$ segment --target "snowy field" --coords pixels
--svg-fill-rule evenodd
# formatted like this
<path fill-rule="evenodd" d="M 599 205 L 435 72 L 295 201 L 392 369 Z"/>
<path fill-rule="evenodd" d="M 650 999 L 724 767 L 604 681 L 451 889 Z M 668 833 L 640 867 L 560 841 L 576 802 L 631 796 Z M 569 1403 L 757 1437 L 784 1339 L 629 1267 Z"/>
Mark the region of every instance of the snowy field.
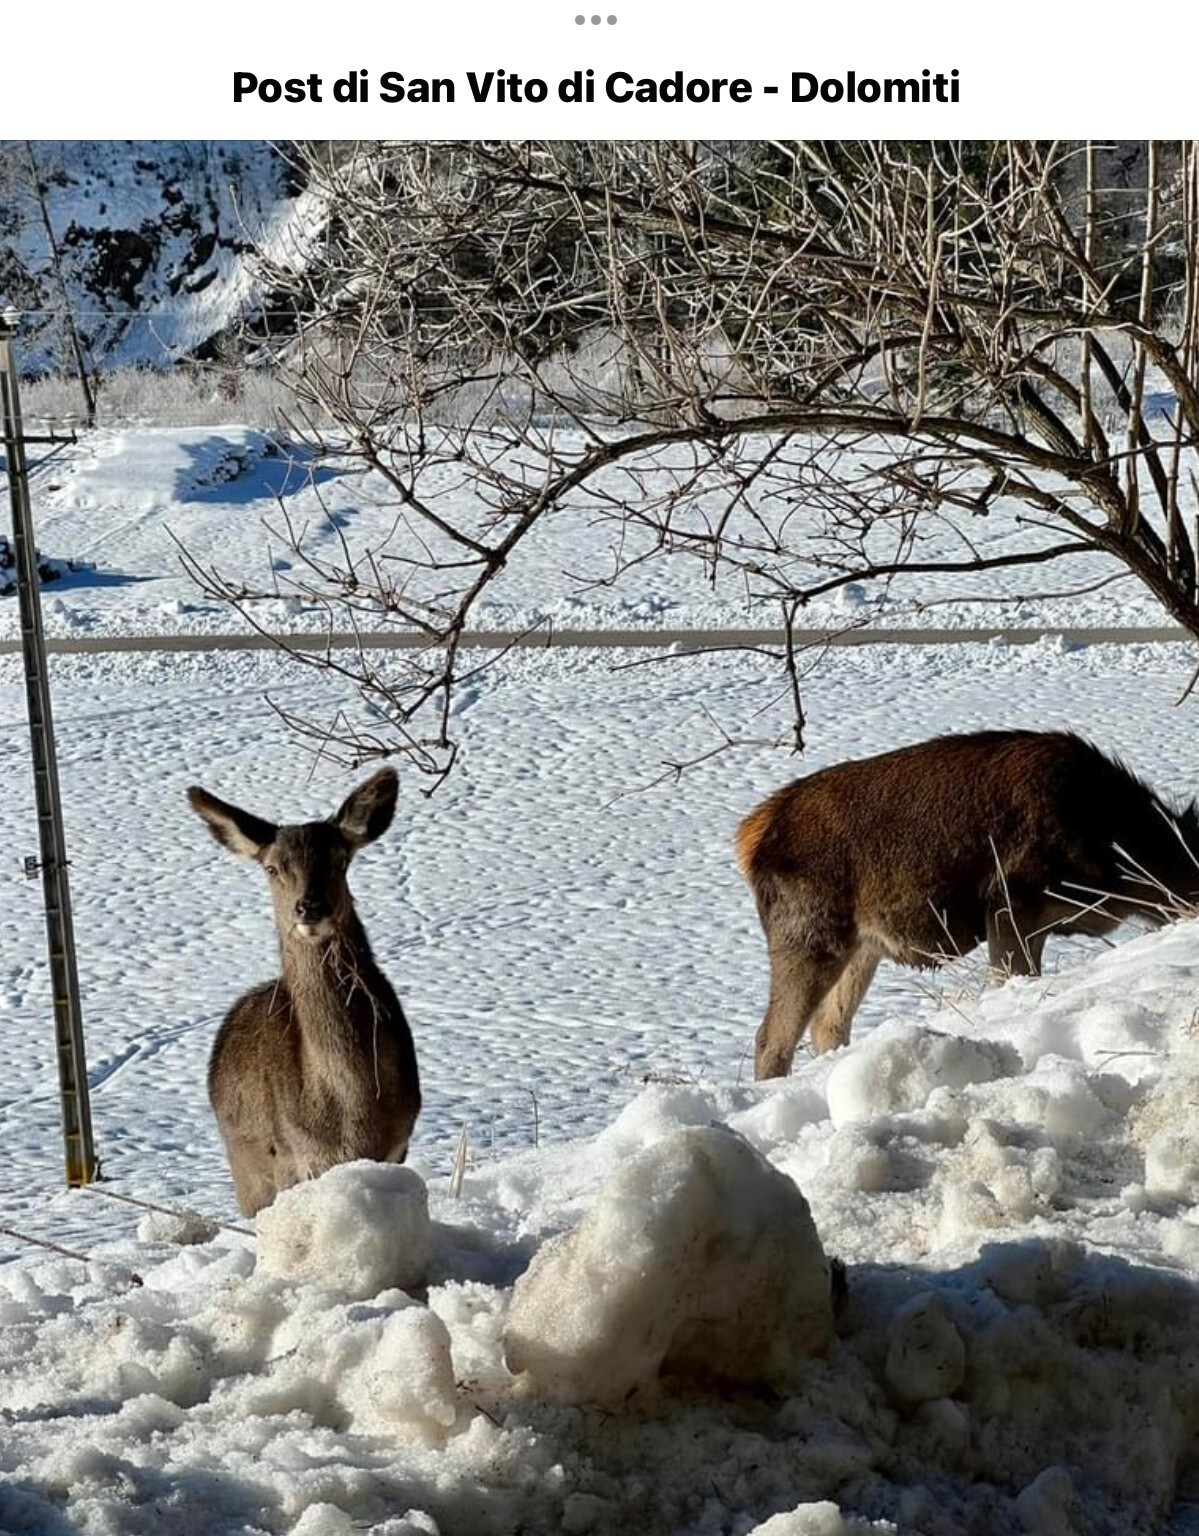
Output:
<path fill-rule="evenodd" d="M 425 1098 L 408 1165 L 427 1181 L 431 1231 L 410 1178 L 321 1180 L 259 1236 L 242 1232 L 203 1081 L 218 1021 L 240 989 L 274 972 L 275 936 L 262 877 L 217 848 L 184 799 L 192 783 L 267 816 L 297 819 L 333 811 L 351 781 L 303 754 L 264 701 L 319 715 L 347 703 L 326 683 L 267 654 L 132 655 L 56 658 L 53 677 L 97 1143 L 109 1190 L 227 1224 L 190 1230 L 92 1191 L 64 1192 L 40 890 L 19 869 L 35 842 L 20 662 L 0 656 L 0 842 L 8 859 L 0 921 L 0 1223 L 94 1256 L 86 1265 L 0 1237 L 0 1532 L 428 1536 L 643 1532 L 648 1536 L 838 1536 L 846 1532 L 1059 1536 L 1183 1529 L 1199 1485 L 1199 1220 L 1194 1080 L 1199 1061 L 1199 929 L 1188 923 L 1117 945 L 1051 941 L 1045 977 L 988 989 L 977 953 L 933 976 L 881 969 L 844 1052 L 800 1061 L 788 1082 L 755 1086 L 750 1048 L 767 990 L 764 940 L 730 852 L 736 821 L 799 767 L 782 753 L 741 748 L 661 783 L 662 763 L 701 756 L 720 725 L 768 737 L 782 720 L 777 678 L 737 654 L 629 665 L 637 652 L 512 654 L 460 698 L 461 765 L 431 800 L 405 780 L 393 829 L 354 866 L 357 907 L 414 1028 Z M 997 725 L 1076 728 L 1177 798 L 1195 791 L 1194 703 L 1175 707 L 1195 662 L 1189 646 L 1066 648 L 1048 643 L 832 652 L 808 681 L 809 769 L 949 731 Z M 222 626 L 178 576 L 164 527 L 233 561 L 258 558 L 277 466 L 238 432 L 98 434 L 38 488 L 39 543 L 46 554 L 98 563 L 46 593 L 49 627 L 99 633 Z M 682 1369 L 734 1310 L 746 1332 L 777 1307 L 810 1321 L 815 1352 L 715 1392 Z M 745 609 L 680 568 L 588 597 L 582 623 L 745 622 Z M 548 531 L 537 563 L 502 600 L 524 616 L 553 608 L 567 553 L 586 544 L 588 517 Z M 769 1308 L 735 1295 L 732 1258 L 777 1251 L 790 1277 L 759 1276 Z M 826 1275 L 793 1187 L 803 1190 L 823 1253 L 847 1266 L 834 1325 L 810 1297 Z M 1158 615 L 1121 586 L 1094 621 L 1155 623 Z M 528 1342 L 559 1330 L 583 1351 L 574 1371 Z M 468 1171 L 456 1196 L 448 1175 L 464 1130 Z M 582 1221 L 573 1248 L 547 1244 Z"/>

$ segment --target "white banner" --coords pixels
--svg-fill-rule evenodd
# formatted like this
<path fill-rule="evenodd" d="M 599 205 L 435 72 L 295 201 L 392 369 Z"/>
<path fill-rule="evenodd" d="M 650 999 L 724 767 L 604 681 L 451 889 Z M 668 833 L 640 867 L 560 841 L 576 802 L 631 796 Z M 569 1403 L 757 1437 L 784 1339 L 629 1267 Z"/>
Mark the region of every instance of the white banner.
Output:
<path fill-rule="evenodd" d="M 745 0 L 734 6 L 690 6 L 669 0 L 535 0 L 517 7 L 475 1 L 384 9 L 374 0 L 278 8 L 221 0 L 187 11 L 141 0 L 113 0 L 56 18 L 34 6 L 10 6 L 2 31 L 7 77 L 0 98 L 0 128 L 7 137 L 423 138 L 428 137 L 828 137 L 1187 136 L 1196 122 L 1191 49 L 1174 46 L 1182 6 L 1156 7 L 1150 36 L 1133 55 L 1098 16 L 1024 0 L 983 11 L 933 0 L 908 5 L 869 0 L 850 6 L 781 6 L 774 0 Z"/>

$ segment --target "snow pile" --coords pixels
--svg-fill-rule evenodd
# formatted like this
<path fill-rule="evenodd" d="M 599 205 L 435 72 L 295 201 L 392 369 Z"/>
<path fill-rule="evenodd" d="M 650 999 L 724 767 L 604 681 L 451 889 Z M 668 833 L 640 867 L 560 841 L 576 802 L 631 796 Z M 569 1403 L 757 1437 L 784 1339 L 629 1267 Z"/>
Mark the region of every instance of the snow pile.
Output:
<path fill-rule="evenodd" d="M 516 1285 L 504 1343 L 508 1368 L 527 1375 L 534 1390 L 547 1398 L 618 1405 L 662 1375 L 783 1390 L 797 1379 L 807 1358 L 827 1347 L 832 1332 L 829 1269 L 802 1193 L 743 1140 L 720 1125 L 677 1131 L 628 1162 L 605 1185 L 592 1209 L 575 1229 L 545 1245 Z"/>
<path fill-rule="evenodd" d="M 336 1505 L 321 1503 L 308 1506 L 292 1529 L 292 1536 L 357 1536 L 363 1527 Z M 440 1536 L 436 1524 L 425 1512 L 409 1510 L 403 1517 L 387 1520 L 370 1528 L 369 1536 Z"/>
<path fill-rule="evenodd" d="M 961 1386 L 965 1376 L 966 1356 L 962 1336 L 947 1315 L 944 1306 L 936 1292 L 930 1291 L 916 1297 L 897 1312 L 891 1327 L 885 1369 L 886 1379 L 899 1399 L 909 1404 L 916 1404 L 950 1396 Z"/>
<path fill-rule="evenodd" d="M 412 1291 L 424 1284 L 432 1245 L 426 1185 L 415 1171 L 395 1164 L 360 1161 L 333 1167 L 319 1179 L 300 1183 L 283 1191 L 256 1216 L 260 1264 L 269 1273 L 288 1280 L 317 1282 L 353 1298 L 366 1299 L 386 1290 Z"/>
<path fill-rule="evenodd" d="M 1010 1074 L 1018 1062 L 1013 1048 L 985 1040 L 971 1040 L 916 1026 L 885 1026 L 875 1031 L 856 1052 L 842 1055 L 831 1073 L 827 1087 L 828 1112 L 834 1126 L 875 1119 L 880 1115 L 919 1109 L 927 1103 L 934 1088 L 961 1089 L 972 1083 L 984 1083 Z"/>
<path fill-rule="evenodd" d="M 278 1322 L 267 1353 L 273 1367 L 264 1383 L 247 1383 L 241 1394 L 242 1411 L 277 1412 L 283 1403 L 306 1409 L 319 1420 L 353 1426 L 356 1431 L 388 1436 L 399 1441 L 440 1441 L 457 1418 L 457 1397 L 448 1330 L 437 1316 L 401 1292 L 390 1291 L 376 1298 L 372 1306 L 321 1303 L 309 1294 Z"/>
<path fill-rule="evenodd" d="M 287 460 L 275 467 L 282 486 L 292 489 L 304 480 L 305 469 L 287 454 L 276 437 L 259 429 L 243 428 L 235 431 L 177 433 L 176 440 L 185 440 L 190 461 L 185 471 L 177 477 L 176 496 L 195 500 L 198 495 L 224 487 L 227 499 L 236 500 L 236 494 L 228 490 L 232 483 L 260 471 L 265 460 Z"/>
<path fill-rule="evenodd" d="M 1199 1185 L 1199 1114 L 1197 1108 L 1199 1073 L 1199 1036 L 1194 1018 L 1157 1078 L 1135 1099 L 1129 1119 L 1132 1138 L 1143 1158 L 1142 1176 L 1123 1191 L 1123 1200 L 1134 1210 L 1154 1210 L 1168 1217 L 1189 1212 Z M 1175 1220 L 1171 1253 L 1185 1236 Z M 1199 1251 L 1199 1225 L 1191 1229 Z"/>
<path fill-rule="evenodd" d="M 867 1536 L 1104 1536 L 1165 1530 L 1180 1491 L 1199 1485 L 1199 1190 L 1189 1181 L 1199 928 L 1184 925 L 1119 948 L 1068 976 L 1010 983 L 919 1027 L 889 1025 L 829 1058 L 801 1060 L 792 1079 L 769 1085 L 659 1084 L 644 1090 L 601 1135 L 470 1169 L 457 1199 L 434 1180 L 431 1232 L 417 1175 L 403 1168 L 350 1165 L 279 1197 L 256 1240 L 233 1233 L 173 1251 L 116 1244 L 89 1268 L 46 1257 L 0 1266 L 0 1528 L 178 1536 L 300 1531 L 300 1536 L 512 1536 L 521 1530 L 581 1536 Z M 424 1240 L 428 1304 L 395 1287 L 394 1275 Z M 831 1325 L 826 1251 L 847 1266 Z M 146 1283 L 132 1287 L 117 1262 L 136 1267 Z"/>

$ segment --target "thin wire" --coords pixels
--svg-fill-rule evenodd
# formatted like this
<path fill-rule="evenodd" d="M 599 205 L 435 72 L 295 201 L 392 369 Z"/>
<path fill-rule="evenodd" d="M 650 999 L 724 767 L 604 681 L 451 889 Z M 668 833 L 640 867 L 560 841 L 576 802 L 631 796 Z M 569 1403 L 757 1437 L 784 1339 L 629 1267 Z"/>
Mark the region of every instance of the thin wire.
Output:
<path fill-rule="evenodd" d="M 196 310 L 180 307 L 155 309 L 149 312 L 105 309 L 82 309 L 72 306 L 69 311 L 75 318 L 135 320 L 151 322 L 165 318 L 195 318 Z M 269 319 L 311 321 L 313 311 L 301 308 L 270 311 L 248 307 L 229 318 L 246 320 Z M 38 307 L 14 304 L 21 317 L 60 317 L 65 313 L 64 306 Z M 454 312 L 449 304 L 430 304 L 424 307 L 424 313 L 432 315 L 446 315 Z"/>
<path fill-rule="evenodd" d="M 72 306 L 71 313 L 78 318 L 101 318 L 149 321 L 169 317 L 194 317 L 196 311 L 188 309 L 157 309 L 149 313 L 126 310 L 82 310 Z M 303 317 L 303 312 L 298 310 L 273 311 L 249 310 L 237 318 L 261 319 L 297 319 Z M 35 308 L 16 304 L 21 318 L 37 316 L 57 317 L 64 313 L 63 306 Z"/>
<path fill-rule="evenodd" d="M 95 1262 L 91 1255 L 24 1232 L 6 1225 L 0 1225 L 0 1234 L 10 1237 L 17 1241 L 49 1251 L 72 1260 L 89 1265 Z M 128 1284 L 140 1288 L 144 1283 L 140 1275 L 130 1270 L 127 1276 Z"/>

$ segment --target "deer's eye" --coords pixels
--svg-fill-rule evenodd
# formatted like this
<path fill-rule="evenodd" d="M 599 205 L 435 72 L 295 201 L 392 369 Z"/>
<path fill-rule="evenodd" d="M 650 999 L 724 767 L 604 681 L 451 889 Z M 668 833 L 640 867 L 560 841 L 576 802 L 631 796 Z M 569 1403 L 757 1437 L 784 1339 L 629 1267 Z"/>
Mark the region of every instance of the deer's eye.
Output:
<path fill-rule="evenodd" d="M 273 864 L 266 864 L 264 867 L 269 878 L 273 879 L 278 876 L 279 871 L 277 866 Z"/>

